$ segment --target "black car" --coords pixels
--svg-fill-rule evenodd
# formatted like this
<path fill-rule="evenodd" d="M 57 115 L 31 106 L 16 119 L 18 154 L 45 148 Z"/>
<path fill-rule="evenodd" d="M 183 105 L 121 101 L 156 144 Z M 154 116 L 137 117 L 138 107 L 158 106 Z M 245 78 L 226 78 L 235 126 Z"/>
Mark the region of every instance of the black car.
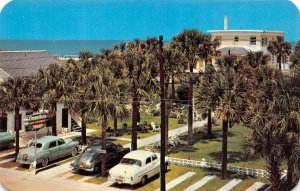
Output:
<path fill-rule="evenodd" d="M 93 141 L 91 145 L 86 148 L 75 160 L 72 164 L 71 162 L 71 167 L 75 170 L 81 170 L 89 172 L 94 172 L 100 170 L 101 164 L 101 141 Z M 119 163 L 123 156 L 130 152 L 130 148 L 123 148 L 123 146 L 114 144 L 115 143 L 109 142 L 106 145 L 106 168 L 110 168 L 114 166 Z"/>

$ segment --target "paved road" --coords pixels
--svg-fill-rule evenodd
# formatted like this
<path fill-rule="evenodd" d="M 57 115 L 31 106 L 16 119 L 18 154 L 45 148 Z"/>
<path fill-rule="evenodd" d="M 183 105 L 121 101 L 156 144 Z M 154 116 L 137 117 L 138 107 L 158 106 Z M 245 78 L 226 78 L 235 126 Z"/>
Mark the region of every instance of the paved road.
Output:
<path fill-rule="evenodd" d="M 138 139 L 137 144 L 137 148 L 143 147 L 143 146 L 151 144 L 159 140 L 160 140 L 160 134 L 158 134 L 142 139 Z M 176 129 L 170 130 L 169 131 L 169 136 L 171 136 L 176 135 L 180 133 L 180 134 L 188 131 L 188 127 L 187 125 Z M 193 127 L 198 127 L 203 126 L 203 125 L 205 121 L 198 121 L 193 124 Z M 131 148 L 131 143 L 128 144 L 122 146 Z"/>

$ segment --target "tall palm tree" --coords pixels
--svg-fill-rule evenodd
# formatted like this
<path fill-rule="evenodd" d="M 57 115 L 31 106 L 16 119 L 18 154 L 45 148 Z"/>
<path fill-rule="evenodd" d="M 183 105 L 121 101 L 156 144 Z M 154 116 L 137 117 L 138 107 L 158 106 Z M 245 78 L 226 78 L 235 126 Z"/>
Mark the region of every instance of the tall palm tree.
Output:
<path fill-rule="evenodd" d="M 106 75 L 110 72 L 109 69 L 109 62 L 100 61 L 98 66 L 91 74 L 90 78 L 94 80 L 92 80 L 87 86 L 91 89 L 87 92 L 90 92 L 89 97 L 91 101 L 87 103 L 87 107 L 93 112 L 98 114 L 102 122 L 102 150 L 106 150 L 106 136 L 107 122 L 108 118 L 113 117 L 116 109 L 121 106 L 120 97 L 115 95 L 120 95 L 120 91 L 119 86 L 120 80 L 116 79 L 111 75 Z M 101 156 L 101 175 L 105 177 L 106 171 L 106 155 L 104 152 Z"/>
<path fill-rule="evenodd" d="M 157 86 L 157 81 L 154 77 L 157 73 L 157 67 L 155 64 L 151 64 L 151 61 L 153 61 L 153 56 L 150 60 L 149 58 L 151 51 L 153 48 L 152 43 L 151 45 L 152 40 L 147 41 L 143 42 L 137 39 L 132 42 L 127 43 L 127 50 L 124 54 L 124 61 L 126 68 L 126 73 L 128 81 L 131 85 L 130 89 L 132 98 L 132 133 L 131 150 L 137 150 L 137 125 L 138 119 L 139 107 L 141 96 L 145 96 L 154 88 L 148 88 Z"/>
<path fill-rule="evenodd" d="M 11 77 L 3 81 L 0 85 L 0 94 L 1 96 L 0 105 L 3 111 L 14 111 L 15 115 L 15 125 L 16 141 L 15 154 L 16 158 L 19 152 L 19 140 L 20 120 L 20 116 L 19 114 L 20 108 L 35 110 L 39 109 L 40 103 L 40 99 L 38 99 L 37 92 L 34 88 L 35 88 L 35 79 L 33 76 L 23 77 L 15 76 L 17 77 Z"/>
<path fill-rule="evenodd" d="M 266 66 L 261 66 L 256 71 L 256 75 L 253 79 L 253 83 L 252 88 L 249 93 L 251 95 L 256 99 L 249 100 L 248 112 L 246 112 L 246 125 L 250 127 L 252 131 L 252 135 L 249 140 L 245 142 L 246 151 L 257 157 L 260 157 L 265 159 L 267 163 L 267 169 L 269 173 L 269 180 L 272 184 L 273 190 L 282 190 L 283 183 L 281 179 L 281 166 L 284 159 L 284 150 L 281 143 L 285 143 L 283 133 L 280 133 L 281 126 L 288 123 L 281 123 L 282 118 L 281 114 L 283 114 L 284 110 L 279 109 L 278 105 L 281 101 L 277 102 L 280 98 L 279 94 L 282 88 L 281 84 L 283 80 L 283 77 L 279 70 L 275 70 Z"/>
<path fill-rule="evenodd" d="M 203 74 L 201 74 L 201 78 L 200 80 L 199 87 L 197 87 L 195 98 L 195 103 L 196 107 L 201 111 L 199 112 L 206 115 L 208 120 L 207 129 L 207 133 L 208 137 L 212 137 L 212 127 L 211 112 L 214 111 L 217 105 L 218 101 L 218 92 L 214 91 L 213 84 L 216 73 L 216 71 L 214 67 L 211 63 L 207 63 L 205 66 L 205 70 Z"/>
<path fill-rule="evenodd" d="M 193 120 L 193 70 L 196 65 L 197 61 L 202 59 L 206 62 L 216 53 L 216 49 L 220 44 L 218 39 L 212 40 L 210 35 L 204 34 L 195 29 L 186 30 L 181 33 L 173 38 L 171 43 L 173 47 L 177 49 L 182 52 L 188 61 L 189 67 L 189 85 L 188 120 L 188 144 L 192 146 L 192 132 L 193 126 L 192 128 Z"/>
<path fill-rule="evenodd" d="M 281 36 L 278 36 L 277 39 L 278 40 L 270 41 L 267 47 L 268 51 L 272 54 L 276 56 L 278 64 L 279 71 L 281 68 L 282 60 L 286 60 L 286 59 L 291 53 L 291 44 L 288 42 L 283 40 L 285 39 Z"/>
<path fill-rule="evenodd" d="M 50 64 L 46 70 L 39 70 L 37 77 L 40 83 L 38 83 L 39 89 L 40 92 L 44 92 L 44 94 L 42 98 L 44 107 L 48 109 L 52 117 L 52 135 L 57 135 L 56 122 L 56 117 L 57 105 L 59 101 L 60 98 L 64 95 L 66 95 L 65 88 L 66 83 L 64 83 L 64 79 L 66 75 L 64 67 L 59 65 L 55 63 L 51 64 Z"/>
<path fill-rule="evenodd" d="M 235 123 L 242 122 L 244 119 L 244 113 L 247 109 L 245 100 L 247 100 L 248 94 L 248 84 L 246 79 L 243 75 L 239 75 L 239 70 L 236 59 L 235 57 L 230 56 L 228 57 L 224 57 L 217 60 L 217 64 L 220 70 L 215 76 L 214 80 L 213 85 L 214 92 L 218 92 L 217 99 L 217 105 L 215 111 L 216 115 L 222 122 L 222 132 L 223 130 L 222 139 L 222 179 L 227 178 L 227 147 L 228 127 L 230 127 Z"/>

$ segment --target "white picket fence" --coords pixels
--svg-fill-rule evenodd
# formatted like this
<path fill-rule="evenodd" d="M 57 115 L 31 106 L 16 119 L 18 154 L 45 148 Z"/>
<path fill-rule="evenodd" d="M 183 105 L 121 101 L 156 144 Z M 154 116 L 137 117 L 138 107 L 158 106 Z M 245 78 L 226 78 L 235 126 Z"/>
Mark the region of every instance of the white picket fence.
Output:
<path fill-rule="evenodd" d="M 186 166 L 195 167 L 212 169 L 221 170 L 221 164 L 217 163 L 210 162 L 206 162 L 205 159 L 202 159 L 202 161 L 191 160 L 185 159 L 175 158 L 169 157 L 169 160 L 171 164 L 174 164 L 182 166 Z M 266 177 L 268 176 L 268 172 L 266 170 L 260 169 L 251 168 L 232 166 L 228 165 L 227 167 L 227 171 L 230 172 L 245 175 L 262 177 Z"/>

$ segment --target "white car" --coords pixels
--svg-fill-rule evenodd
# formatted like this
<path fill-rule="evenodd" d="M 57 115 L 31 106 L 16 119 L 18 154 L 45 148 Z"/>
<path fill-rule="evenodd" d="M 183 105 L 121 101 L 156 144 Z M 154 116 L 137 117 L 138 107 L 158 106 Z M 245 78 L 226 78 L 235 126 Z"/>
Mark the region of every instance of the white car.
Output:
<path fill-rule="evenodd" d="M 160 173 L 160 154 L 142 150 L 137 150 L 129 153 L 124 156 L 121 160 L 119 164 L 112 168 L 109 172 L 109 174 L 108 179 L 119 184 L 128 184 L 132 185 L 140 183 L 142 184 L 140 185 L 144 185 L 148 179 Z M 169 162 L 167 156 L 165 160 L 166 164 L 166 171 L 168 170 L 169 166 Z"/>

